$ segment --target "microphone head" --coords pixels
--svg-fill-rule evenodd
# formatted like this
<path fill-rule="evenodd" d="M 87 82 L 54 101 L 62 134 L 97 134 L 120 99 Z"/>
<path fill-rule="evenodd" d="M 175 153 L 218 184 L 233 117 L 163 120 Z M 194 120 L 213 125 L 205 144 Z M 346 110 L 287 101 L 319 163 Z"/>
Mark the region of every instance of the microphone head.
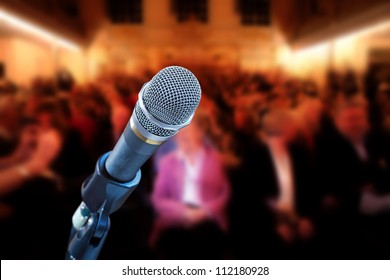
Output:
<path fill-rule="evenodd" d="M 137 120 L 142 127 L 140 132 L 147 132 L 147 134 L 152 134 L 152 138 L 164 139 L 174 135 L 181 127 L 186 125 L 190 122 L 201 99 L 201 90 L 199 82 L 192 72 L 182 67 L 176 66 L 171 66 L 163 69 L 156 74 L 143 88 L 140 93 L 139 100 L 136 105 L 135 112 Z M 147 137 L 151 135 L 143 135 Z"/>

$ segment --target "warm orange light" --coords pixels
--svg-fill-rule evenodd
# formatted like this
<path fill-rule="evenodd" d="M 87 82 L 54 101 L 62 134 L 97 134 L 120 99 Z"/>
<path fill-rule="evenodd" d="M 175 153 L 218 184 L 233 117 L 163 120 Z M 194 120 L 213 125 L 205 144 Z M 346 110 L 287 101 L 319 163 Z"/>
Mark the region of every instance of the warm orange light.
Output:
<path fill-rule="evenodd" d="M 390 29 L 390 21 L 388 20 L 364 28 L 329 39 L 301 49 L 292 49 L 287 45 L 280 49 L 278 55 L 278 63 L 293 74 L 300 76 L 311 75 L 314 71 L 316 69 L 323 67 L 328 67 L 329 65 L 340 66 L 352 64 L 356 66 L 362 67 L 363 63 L 363 58 L 362 53 L 365 51 L 360 49 L 357 44 L 358 44 L 359 40 L 365 40 L 366 37 L 379 32 L 383 32 Z"/>
<path fill-rule="evenodd" d="M 324 42 L 306 48 L 295 51 L 293 51 L 293 55 L 297 58 L 303 58 L 307 56 L 313 56 L 320 55 L 324 53 L 328 50 L 329 46 L 329 42 Z"/>
<path fill-rule="evenodd" d="M 383 22 L 366 27 L 349 33 L 343 35 L 336 38 L 336 40 L 340 40 L 351 39 L 364 36 L 369 35 L 375 32 L 379 32 L 384 31 L 387 29 L 390 29 L 390 20 L 388 20 Z"/>
<path fill-rule="evenodd" d="M 365 36 L 369 35 L 375 32 L 380 32 L 390 28 L 390 21 L 386 21 L 380 23 L 363 28 L 355 31 L 338 36 L 332 41 L 336 44 L 344 44 L 347 42 L 351 42 L 355 39 Z M 299 56 L 308 54 L 317 53 L 321 50 L 325 50 L 327 45 L 328 47 L 332 40 L 330 39 L 325 42 L 319 43 L 313 46 L 312 46 L 294 51 L 293 53 Z"/>
<path fill-rule="evenodd" d="M 52 33 L 48 31 L 43 28 L 38 26 L 4 10 L 0 9 L 0 20 L 6 23 L 40 38 L 44 40 L 62 47 L 74 51 L 80 51 L 80 47 L 75 43 L 58 35 Z"/>

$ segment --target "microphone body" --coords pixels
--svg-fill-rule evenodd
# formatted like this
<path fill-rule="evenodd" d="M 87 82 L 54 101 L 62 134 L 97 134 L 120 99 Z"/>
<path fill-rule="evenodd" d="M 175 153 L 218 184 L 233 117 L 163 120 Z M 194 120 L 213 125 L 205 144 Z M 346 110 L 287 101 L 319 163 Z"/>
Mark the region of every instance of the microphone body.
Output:
<path fill-rule="evenodd" d="M 123 133 L 112 151 L 101 156 L 96 165 L 95 172 L 83 183 L 81 192 L 83 201 L 77 209 L 72 218 L 72 228 L 66 256 L 67 259 L 97 259 L 106 238 L 110 227 L 109 215 L 118 210 L 128 198 L 140 181 L 141 177 L 141 167 L 164 142 L 190 123 L 201 98 L 201 92 L 199 83 L 195 76 L 187 69 L 175 65 L 164 69 L 154 76 L 150 82 L 146 83 L 140 91 L 138 100 L 131 117 Z"/>
<path fill-rule="evenodd" d="M 148 143 L 138 137 L 135 133 L 130 127 L 130 122 L 107 159 L 105 163 L 105 167 L 108 173 L 112 177 L 117 180 L 121 182 L 125 182 L 130 180 L 134 178 L 136 174 L 139 169 L 152 155 L 159 147 L 160 145 Z"/>

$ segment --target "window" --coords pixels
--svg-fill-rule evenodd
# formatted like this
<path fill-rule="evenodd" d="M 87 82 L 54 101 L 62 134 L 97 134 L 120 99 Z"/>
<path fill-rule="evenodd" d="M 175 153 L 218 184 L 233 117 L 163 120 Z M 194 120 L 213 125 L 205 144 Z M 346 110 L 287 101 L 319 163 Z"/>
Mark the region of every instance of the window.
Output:
<path fill-rule="evenodd" d="M 172 0 L 172 9 L 175 15 L 178 22 L 184 22 L 191 19 L 195 19 L 196 20 L 205 23 L 208 21 L 208 0 Z"/>
<path fill-rule="evenodd" d="M 106 7 L 110 20 L 115 24 L 139 24 L 143 22 L 143 13 L 142 0 L 106 0 Z"/>
<path fill-rule="evenodd" d="M 241 16 L 241 24 L 244 25 L 269 26 L 271 24 L 270 13 L 271 13 L 270 8 L 270 0 L 236 0 L 236 6 L 238 11 Z"/>

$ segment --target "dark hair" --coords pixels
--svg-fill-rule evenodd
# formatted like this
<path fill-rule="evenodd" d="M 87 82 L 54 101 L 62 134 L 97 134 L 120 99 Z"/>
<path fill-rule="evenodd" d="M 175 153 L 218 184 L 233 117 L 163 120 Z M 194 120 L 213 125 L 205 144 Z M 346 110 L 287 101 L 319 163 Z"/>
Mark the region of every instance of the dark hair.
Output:
<path fill-rule="evenodd" d="M 5 78 L 6 74 L 5 64 L 2 62 L 0 62 L 0 79 L 1 79 Z"/>
<path fill-rule="evenodd" d="M 70 72 L 66 70 L 60 70 L 62 71 L 58 71 L 56 77 L 56 88 L 61 91 L 64 91 L 69 92 L 73 89 L 74 83 L 74 79 Z"/>
<path fill-rule="evenodd" d="M 51 79 L 37 78 L 32 82 L 32 88 L 31 90 L 33 94 L 38 96 L 45 97 L 53 97 L 56 95 L 56 91 L 54 83 Z"/>
<path fill-rule="evenodd" d="M 356 96 L 348 97 L 342 97 L 337 100 L 336 101 L 333 107 L 333 115 L 335 116 L 340 112 L 347 109 L 358 108 L 365 110 L 369 109 L 368 108 L 368 104 L 366 99 L 361 95 L 354 95 Z"/>
<path fill-rule="evenodd" d="M 54 128 L 58 129 L 63 135 L 66 131 L 67 125 L 66 126 L 66 121 L 63 110 L 61 108 L 60 103 L 56 100 L 50 98 L 43 101 L 38 105 L 35 111 L 35 116 L 37 117 L 41 114 L 49 114 L 51 117 L 51 124 Z"/>

